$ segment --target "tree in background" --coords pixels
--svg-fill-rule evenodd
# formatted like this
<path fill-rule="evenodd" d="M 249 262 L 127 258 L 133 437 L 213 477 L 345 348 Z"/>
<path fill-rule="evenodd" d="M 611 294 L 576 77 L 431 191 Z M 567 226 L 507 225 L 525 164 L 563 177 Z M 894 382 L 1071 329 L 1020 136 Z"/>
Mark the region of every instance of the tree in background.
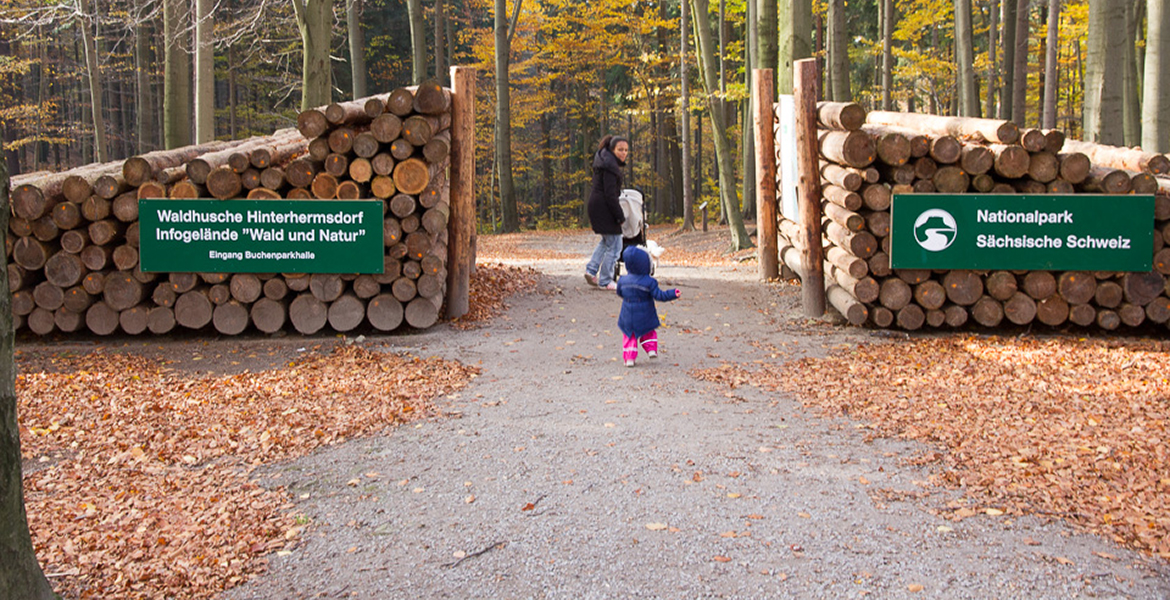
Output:
<path fill-rule="evenodd" d="M 1085 91 L 1083 111 L 1084 140 L 1120 146 L 1124 141 L 1122 128 L 1123 108 L 1122 96 L 1123 68 L 1118 67 L 1124 59 L 1124 47 L 1127 29 L 1125 0 L 1093 0 L 1090 4 L 1087 37 L 1087 50 L 1085 68 Z"/>
<path fill-rule="evenodd" d="M 709 22 L 709 6 L 707 0 L 694 0 L 692 7 L 695 13 L 694 28 L 698 44 L 702 78 L 707 96 L 719 175 L 720 200 L 727 216 L 731 232 L 731 240 L 733 251 L 753 247 L 744 225 L 736 191 L 737 187 L 734 170 L 734 158 L 731 154 L 731 145 L 727 133 L 726 116 L 720 105 L 716 92 L 718 88 L 715 63 L 716 57 Z"/>
<path fill-rule="evenodd" d="M 105 162 L 109 160 L 107 149 L 102 92 L 103 88 L 102 79 L 97 56 L 98 51 L 93 32 L 98 16 L 92 9 L 91 1 L 79 0 L 78 10 L 81 16 L 79 24 L 83 33 L 82 38 L 86 59 L 89 83 L 89 90 L 91 102 L 91 116 L 95 138 L 95 157 L 97 162 Z"/>
<path fill-rule="evenodd" d="M 827 5 L 828 21 L 827 47 L 830 93 L 823 94 L 826 98 L 839 102 L 852 102 L 852 92 L 850 86 L 850 74 L 851 68 L 848 51 L 850 45 L 849 34 L 846 28 L 845 0 L 829 0 Z"/>
<path fill-rule="evenodd" d="M 301 106 L 302 110 L 328 104 L 332 101 L 332 66 L 330 60 L 330 52 L 332 36 L 333 12 L 332 0 L 292 0 L 302 44 L 302 93 Z"/>
<path fill-rule="evenodd" d="M 496 167 L 498 175 L 504 232 L 514 232 L 519 230 L 519 219 L 512 171 L 511 118 L 509 75 L 512 39 L 516 29 L 516 24 L 519 18 L 522 0 L 516 0 L 514 14 L 509 22 L 507 12 L 507 0 L 495 0 L 495 54 L 496 100 L 495 149 Z"/>
<path fill-rule="evenodd" d="M 1056 127 L 1057 97 L 1056 91 L 1059 86 L 1057 72 L 1059 48 L 1059 29 L 1061 0 L 1049 0 L 1046 27 L 1044 98 L 1042 107 L 1041 128 L 1052 129 Z"/>
<path fill-rule="evenodd" d="M 412 54 L 412 82 L 416 85 L 426 79 L 427 72 L 425 20 L 421 0 L 405 0 L 407 8 L 410 27 L 410 35 Z"/>
<path fill-rule="evenodd" d="M 195 49 L 194 56 L 195 76 L 194 81 L 195 143 L 205 143 L 215 140 L 215 108 L 214 41 L 214 22 L 213 18 L 214 0 L 195 0 Z"/>
<path fill-rule="evenodd" d="M 955 54 L 957 69 L 958 93 L 958 112 L 960 116 L 975 117 L 979 116 L 979 102 L 978 91 L 975 84 L 974 49 L 974 41 L 970 0 L 956 0 L 955 5 L 954 27 L 955 31 Z"/>
<path fill-rule="evenodd" d="M 1170 3 L 1165 0 L 1147 0 L 1147 15 L 1148 23 L 1144 73 L 1142 133 L 1141 144 L 1146 151 L 1164 153 L 1170 151 L 1170 99 L 1164 90 L 1170 90 Z M 1057 4 L 1058 0 L 1051 0 Z"/>
<path fill-rule="evenodd" d="M 352 97 L 356 99 L 367 97 L 367 69 L 365 57 L 366 47 L 361 21 L 363 3 L 362 0 L 346 0 L 346 14 L 350 63 Z"/>
<path fill-rule="evenodd" d="M 190 92 L 191 72 L 190 58 L 186 50 L 185 41 L 190 38 L 184 34 L 187 28 L 189 10 L 184 0 L 162 0 L 164 28 L 165 60 L 163 94 L 164 146 L 169 149 L 189 145 L 192 139 L 190 126 L 191 112 Z"/>

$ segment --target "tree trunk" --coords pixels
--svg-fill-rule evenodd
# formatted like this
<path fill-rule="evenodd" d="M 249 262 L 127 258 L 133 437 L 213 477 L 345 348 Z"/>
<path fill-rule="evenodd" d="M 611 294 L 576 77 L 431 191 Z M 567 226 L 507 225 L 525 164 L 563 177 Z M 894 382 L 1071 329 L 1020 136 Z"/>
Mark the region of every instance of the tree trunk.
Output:
<path fill-rule="evenodd" d="M 1018 4 L 1016 0 L 999 0 L 1002 7 L 1002 33 L 1000 42 L 1002 49 L 1001 87 L 999 97 L 998 117 L 1009 121 L 1012 117 L 1013 90 L 1015 81 L 1014 72 L 1015 68 L 1016 36 Z"/>
<path fill-rule="evenodd" d="M 1124 142 L 1122 127 L 1122 99 L 1123 69 L 1117 67 L 1124 59 L 1123 45 L 1127 37 L 1124 0 L 1100 0 L 1090 4 L 1088 25 L 1083 108 L 1083 139 L 1113 145 L 1120 145 Z"/>
<path fill-rule="evenodd" d="M 882 110 L 892 110 L 893 104 L 892 94 L 893 82 L 893 63 L 892 44 L 895 16 L 894 0 L 880 0 L 882 4 L 881 20 L 882 28 L 881 34 L 882 42 L 881 81 L 881 104 Z"/>
<path fill-rule="evenodd" d="M 996 104 L 997 82 L 999 75 L 997 68 L 996 57 L 998 45 L 997 39 L 998 27 L 998 20 L 1000 9 L 1000 0 L 991 0 L 989 4 L 988 35 L 988 68 L 986 77 L 987 81 L 987 98 L 984 114 L 989 118 L 994 118 L 996 114 Z"/>
<path fill-rule="evenodd" d="M 435 79 L 441 83 L 446 81 L 446 69 L 444 63 L 445 55 L 444 48 L 445 42 L 444 40 L 445 26 L 447 18 L 444 8 L 443 0 L 435 0 L 434 15 L 434 55 Z"/>
<path fill-rule="evenodd" d="M 499 174 L 500 196 L 503 218 L 503 232 L 515 232 L 519 230 L 519 223 L 512 169 L 510 90 L 509 68 L 510 64 L 510 44 L 514 25 L 509 25 L 506 0 L 495 0 L 495 23 L 496 93 L 496 133 L 495 146 L 496 162 Z M 517 0 L 516 15 L 519 14 L 520 0 Z"/>
<path fill-rule="evenodd" d="M 1028 85 L 1028 42 L 1030 37 L 1029 0 L 1017 0 L 1015 36 L 1014 65 L 1012 72 L 1013 80 L 1011 102 L 1011 118 L 1018 126 L 1024 126 L 1026 119 L 1026 105 Z"/>
<path fill-rule="evenodd" d="M 150 68 L 154 62 L 150 42 L 150 25 L 146 17 L 150 7 L 150 0 L 138 0 L 136 9 L 137 15 L 135 22 L 135 68 L 137 97 L 136 104 L 137 153 L 142 154 L 157 147 L 157 141 L 153 133 L 155 120 Z"/>
<path fill-rule="evenodd" d="M 848 55 L 849 39 L 849 33 L 846 28 L 844 0 L 828 0 L 828 44 L 830 77 L 832 94 L 831 99 L 840 102 L 848 102 L 852 100 L 850 85 L 850 63 Z"/>
<path fill-rule="evenodd" d="M 689 37 L 688 12 L 689 1 L 683 0 L 680 5 L 680 65 L 680 105 L 681 111 L 680 138 L 681 166 L 680 166 L 683 208 L 683 219 L 682 230 L 691 231 L 695 230 L 694 219 L 694 198 L 692 182 L 690 148 L 690 114 L 689 103 L 690 99 L 688 82 L 689 78 L 689 66 L 687 58 L 687 49 Z"/>
<path fill-rule="evenodd" d="M 1123 58 L 1122 117 L 1123 143 L 1127 146 L 1138 146 L 1141 142 L 1141 131 L 1142 109 L 1139 89 L 1141 85 L 1137 54 L 1136 43 L 1141 39 L 1144 3 L 1139 0 L 1126 0 L 1125 4 L 1126 22 L 1126 32 L 1123 36 L 1122 53 Z"/>
<path fill-rule="evenodd" d="M 1147 16 L 1148 22 L 1143 94 L 1142 147 L 1149 152 L 1170 152 L 1170 97 L 1161 92 L 1170 89 L 1170 4 L 1164 0 L 1147 0 Z M 1160 57 L 1164 55 L 1168 58 L 1163 61 Z"/>
<path fill-rule="evenodd" d="M 735 178 L 734 167 L 724 114 L 719 108 L 719 103 L 713 91 L 717 88 L 714 48 L 708 20 L 707 0 L 694 0 L 695 26 L 700 48 L 700 60 L 705 87 L 708 93 L 714 142 L 719 171 L 721 201 L 725 206 L 731 230 L 733 250 L 739 250 L 754 247 L 744 226 L 735 187 Z"/>
<path fill-rule="evenodd" d="M 215 96 L 213 20 L 214 0 L 195 0 L 196 12 L 195 34 L 196 44 L 194 60 L 195 64 L 195 75 L 194 79 L 195 95 L 194 101 L 195 115 L 195 143 L 206 143 L 215 139 L 214 100 Z"/>
<path fill-rule="evenodd" d="M 813 13 L 811 0 L 779 0 L 778 9 L 778 47 L 777 90 L 779 94 L 789 95 L 793 93 L 793 71 L 795 61 L 812 56 Z"/>
<path fill-rule="evenodd" d="M 0 516 L 0 556 L 5 557 L 0 562 L 0 597 L 6 598 L 51 599 L 56 597 L 38 562 L 31 540 L 23 496 L 22 467 L 15 386 L 14 332 L 12 302 L 6 268 L 0 276 L 0 373 Z M 6 164 L 0 160 L 0 242 L 3 242 L 8 230 L 9 213 L 9 180 Z"/>
<path fill-rule="evenodd" d="M 183 42 L 188 39 L 183 33 L 186 27 L 188 13 L 185 0 L 163 0 L 165 52 L 163 117 L 164 121 L 164 146 L 169 149 L 191 145 L 191 106 L 189 98 L 191 79 L 191 65 Z"/>
<path fill-rule="evenodd" d="M 421 0 L 406 0 L 410 28 L 412 65 L 412 82 L 416 85 L 426 79 L 426 38 L 424 16 Z M 506 16 L 506 2 L 502 0 L 496 0 L 497 10 L 502 6 L 504 10 L 502 11 Z M 498 60 L 498 48 L 497 50 L 497 62 Z"/>
<path fill-rule="evenodd" d="M 332 73 L 330 57 L 332 18 L 332 0 L 292 0 L 302 44 L 302 94 L 301 111 L 331 103 Z"/>
<path fill-rule="evenodd" d="M 1057 108 L 1056 93 L 1058 84 L 1057 73 L 1057 67 L 1059 43 L 1059 29 L 1061 0 L 1049 0 L 1047 23 L 1047 31 L 1045 55 L 1044 95 L 1042 105 L 1041 127 L 1045 129 L 1054 129 L 1056 125 L 1056 112 Z"/>
<path fill-rule="evenodd" d="M 957 74 L 958 82 L 959 106 L 958 115 L 966 117 L 979 117 L 979 100 L 975 82 L 973 33 L 971 7 L 971 0 L 958 0 L 955 4 L 955 50 L 958 70 Z"/>
<path fill-rule="evenodd" d="M 364 35 L 361 25 L 361 18 L 363 6 L 362 0 L 347 0 L 346 5 L 347 24 L 352 86 L 352 99 L 366 98 L 367 94 L 367 72 L 365 56 L 365 45 Z"/>
<path fill-rule="evenodd" d="M 97 48 L 93 33 L 93 24 L 89 19 L 97 19 L 97 14 L 93 12 L 90 0 L 79 0 L 79 8 L 81 12 L 80 26 L 82 30 L 87 69 L 87 75 L 90 92 L 92 119 L 94 130 L 94 148 L 96 162 L 103 163 L 108 161 L 108 152 L 106 138 L 102 96 L 102 80 L 100 68 L 97 59 Z"/>

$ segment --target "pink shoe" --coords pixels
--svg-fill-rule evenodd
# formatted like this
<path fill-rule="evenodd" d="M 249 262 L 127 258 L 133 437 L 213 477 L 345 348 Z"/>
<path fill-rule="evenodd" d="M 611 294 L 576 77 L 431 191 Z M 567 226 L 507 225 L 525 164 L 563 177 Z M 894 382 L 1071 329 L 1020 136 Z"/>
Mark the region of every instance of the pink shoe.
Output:
<path fill-rule="evenodd" d="M 617 289 L 617 287 L 616 283 L 612 282 L 611 282 L 602 287 L 601 285 L 602 289 L 613 291 Z"/>

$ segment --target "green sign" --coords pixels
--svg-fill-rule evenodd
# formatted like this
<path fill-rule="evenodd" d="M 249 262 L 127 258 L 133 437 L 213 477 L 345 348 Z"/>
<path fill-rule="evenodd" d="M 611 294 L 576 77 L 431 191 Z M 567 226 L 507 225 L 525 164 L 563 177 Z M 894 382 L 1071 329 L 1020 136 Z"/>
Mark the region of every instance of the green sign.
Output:
<path fill-rule="evenodd" d="M 899 269 L 920 269 L 1133 271 L 1144 272 L 1152 269 L 1154 218 L 1154 195 L 1099 195 L 1093 194 L 1059 195 L 895 194 L 891 211 L 891 267 Z"/>
<path fill-rule="evenodd" d="M 141 269 L 145 272 L 340 273 L 383 273 L 383 205 L 382 201 L 250 200 L 207 200 L 141 199 L 139 203 L 140 253 Z"/>

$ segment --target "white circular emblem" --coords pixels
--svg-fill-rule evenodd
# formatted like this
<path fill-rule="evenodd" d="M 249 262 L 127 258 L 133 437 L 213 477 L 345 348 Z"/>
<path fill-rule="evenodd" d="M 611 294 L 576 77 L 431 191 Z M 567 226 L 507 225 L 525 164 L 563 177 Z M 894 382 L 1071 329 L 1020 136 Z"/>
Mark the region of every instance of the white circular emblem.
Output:
<path fill-rule="evenodd" d="M 920 214 L 914 224 L 914 233 L 917 243 L 926 250 L 933 252 L 941 251 L 949 247 L 955 240 L 957 229 L 956 222 L 952 215 L 943 209 L 929 209 Z"/>

